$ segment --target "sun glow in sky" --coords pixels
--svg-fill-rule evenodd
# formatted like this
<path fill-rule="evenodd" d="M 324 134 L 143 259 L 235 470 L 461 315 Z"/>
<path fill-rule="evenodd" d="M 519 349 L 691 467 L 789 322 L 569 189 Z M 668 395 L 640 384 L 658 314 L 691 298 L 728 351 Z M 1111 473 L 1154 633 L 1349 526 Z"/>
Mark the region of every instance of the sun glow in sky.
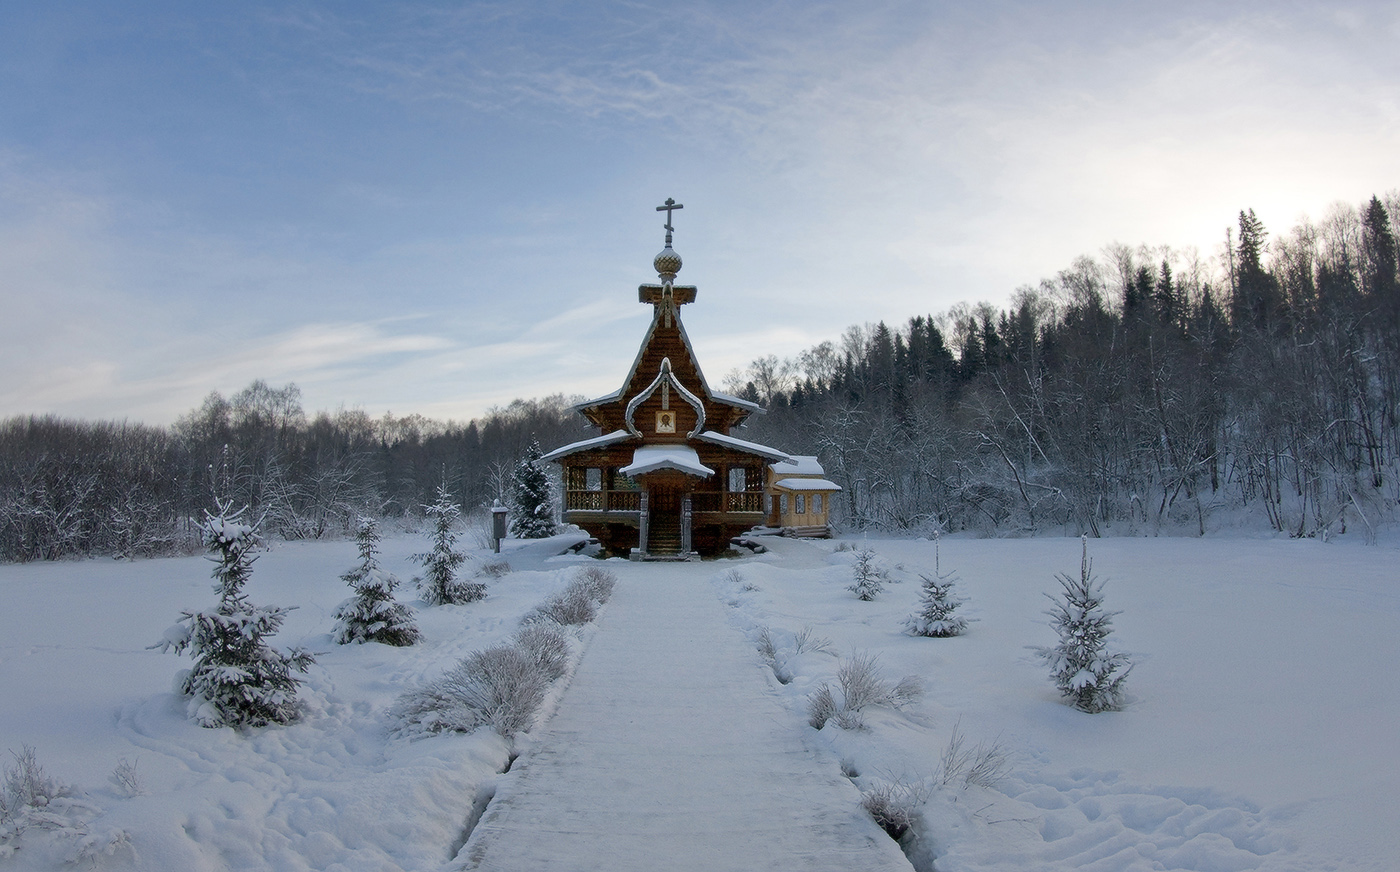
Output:
<path fill-rule="evenodd" d="M 175 3 L 12 3 L 0 8 L 0 416 L 35 413 L 167 423 L 215 389 L 229 395 L 256 378 L 299 384 L 308 410 L 350 407 L 465 419 L 517 397 L 606 393 L 621 384 L 651 313 L 634 296 L 663 240 L 661 201 L 677 198 L 675 246 L 686 262 L 678 280 L 701 289 L 685 320 L 712 383 L 761 354 L 791 355 L 856 323 L 940 312 L 961 301 L 997 303 L 1110 243 L 1161 245 L 1214 258 L 1239 210 L 1252 207 L 1273 233 L 1400 185 L 1400 8 L 1393 3 L 951 4 L 932 3 L 566 2 L 201 4 Z"/>

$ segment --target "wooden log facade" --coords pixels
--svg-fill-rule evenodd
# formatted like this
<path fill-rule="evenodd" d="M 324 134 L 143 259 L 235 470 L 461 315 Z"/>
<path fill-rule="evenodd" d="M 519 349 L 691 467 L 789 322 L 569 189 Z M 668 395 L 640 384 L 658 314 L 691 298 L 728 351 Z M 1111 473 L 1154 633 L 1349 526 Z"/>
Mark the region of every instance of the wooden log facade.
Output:
<path fill-rule="evenodd" d="M 653 306 L 653 319 L 629 373 L 618 391 L 575 407 L 599 430 L 599 436 L 556 449 L 543 457 L 564 467 L 564 520 L 590 532 L 609 554 L 628 554 L 637 559 L 683 559 L 716 554 L 728 548 L 732 538 L 765 523 L 770 513 L 769 464 L 792 461 L 786 452 L 730 436 L 730 432 L 761 407 L 756 404 L 712 390 L 703 375 L 680 317 L 680 307 L 695 301 L 698 288 L 673 283 L 682 261 L 672 248 L 669 220 L 664 250 L 653 260 L 661 283 L 639 286 L 639 302 Z"/>

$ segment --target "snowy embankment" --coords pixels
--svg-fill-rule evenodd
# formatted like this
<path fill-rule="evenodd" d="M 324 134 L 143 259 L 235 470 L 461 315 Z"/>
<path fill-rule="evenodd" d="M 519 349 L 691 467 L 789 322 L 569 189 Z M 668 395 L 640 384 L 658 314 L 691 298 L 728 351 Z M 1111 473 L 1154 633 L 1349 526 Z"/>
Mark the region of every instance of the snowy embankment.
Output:
<path fill-rule="evenodd" d="M 101 869 L 430 869 L 446 863 L 461 844 L 475 795 L 506 766 L 513 749 L 491 729 L 413 739 L 392 734 L 390 711 L 401 693 L 439 677 L 472 651 L 509 641 L 524 614 L 567 584 L 575 558 L 545 558 L 564 546 L 551 543 L 517 543 L 503 555 L 519 570 L 488 582 L 488 599 L 471 605 L 425 607 L 407 585 L 398 594 L 413 607 L 425 642 L 404 649 L 375 644 L 335 645 L 330 636 L 335 608 L 351 594 L 339 575 L 357 563 L 354 542 L 277 544 L 258 558 L 246 590 L 255 603 L 294 606 L 275 644 L 305 646 L 317 655 L 300 691 L 304 715 L 291 726 L 240 730 L 201 728 L 186 718 L 186 702 L 170 691 L 177 671 L 190 667 L 190 659 L 148 650 L 184 610 L 211 604 L 210 562 L 200 557 L 128 562 L 90 561 L 0 566 L 0 750 L 32 746 L 47 776 L 71 786 L 84 806 L 62 810 L 66 834 L 34 827 L 0 868 L 52 869 L 86 848 Z M 384 539 L 381 564 L 406 582 L 418 568 L 407 557 L 427 549 L 421 536 Z M 119 766 L 135 775 L 124 786 L 110 776 Z M 562 689 L 562 681 L 546 703 L 546 711 Z"/>
<path fill-rule="evenodd" d="M 1400 560 L 1394 543 L 1377 547 L 1284 540 L 1117 539 L 1089 541 L 1094 573 L 1107 579 L 1107 608 L 1118 610 L 1113 641 L 1136 661 L 1125 687 L 1132 700 L 1124 711 L 1087 715 L 1065 705 L 1049 682 L 1045 665 L 1025 646 L 1055 643 L 1045 615 L 1057 571 L 1078 575 L 1080 544 L 1078 539 L 943 540 L 942 572 L 955 571 L 965 615 L 977 619 L 962 637 L 935 639 L 905 635 L 902 625 L 919 600 L 920 574 L 934 572 L 933 543 L 896 541 L 864 542 L 886 560 L 894 580 L 870 603 L 852 594 L 850 557 L 820 543 L 773 541 L 774 552 L 712 574 L 713 584 L 758 648 L 765 626 L 775 652 L 775 686 L 796 718 L 807 718 L 809 697 L 854 653 L 873 655 L 889 683 L 911 673 L 924 679 L 924 697 L 900 710 L 880 706 L 862 711 L 865 729 L 843 730 L 832 720 L 820 731 L 859 787 L 905 799 L 916 815 L 905 846 L 916 866 L 947 872 L 976 869 L 1231 870 L 1393 869 L 1400 854 L 1400 814 L 1393 802 L 1400 775 Z M 998 748 L 1007 756 L 1007 774 L 991 789 L 946 776 L 940 762 L 956 729 L 968 750 Z"/>
<path fill-rule="evenodd" d="M 829 543 L 773 540 L 774 552 L 738 560 L 634 567 L 660 584 L 713 584 L 737 625 L 755 641 L 766 625 L 786 682 L 770 685 L 797 725 L 806 724 L 808 697 L 856 652 L 877 656 L 884 677 L 922 676 L 926 694 L 900 710 L 875 706 L 861 712 L 865 730 L 828 724 L 813 738 L 829 744 L 859 788 L 913 796 L 912 859 L 923 868 L 933 856 L 940 872 L 979 869 L 1391 870 L 1400 851 L 1400 816 L 1392 803 L 1400 775 L 1400 583 L 1396 547 L 1280 540 L 1118 539 L 1090 541 L 1095 574 L 1107 578 L 1107 607 L 1118 611 L 1113 642 L 1135 656 L 1126 711 L 1088 716 L 1063 705 L 1028 646 L 1054 643 L 1044 614 L 1056 573 L 1078 570 L 1079 540 L 943 540 L 942 570 L 954 571 L 972 623 L 965 636 L 946 639 L 908 637 L 902 630 L 919 597 L 919 573 L 933 570 L 933 543 L 870 541 L 899 579 L 866 603 L 850 592 L 850 565 Z M 215 601 L 203 558 L 0 566 L 0 750 L 32 746 L 48 775 L 73 786 L 83 807 L 58 811 L 87 830 L 97 869 L 431 869 L 445 866 L 460 846 L 473 801 L 510 759 L 506 742 L 490 730 L 410 739 L 390 733 L 389 709 L 402 692 L 440 676 L 470 652 L 509 640 L 524 614 L 566 584 L 577 558 L 547 558 L 534 544 L 507 551 L 515 572 L 492 580 L 482 602 L 429 608 L 412 601 L 425 642 L 409 648 L 331 643 L 332 613 L 350 593 L 338 576 L 356 563 L 353 542 L 279 544 L 258 559 L 246 591 L 256 604 L 297 606 L 274 642 L 318 653 L 301 693 L 307 710 L 298 724 L 239 732 L 195 726 L 170 684 L 189 659 L 147 650 L 186 609 Z M 940 761 L 956 726 L 970 747 L 1000 742 L 1010 769 L 993 788 L 940 777 Z M 58 869 L 81 840 L 36 840 L 0 863 L 0 869 Z M 405 581 L 415 573 L 407 555 L 426 549 L 422 536 L 384 539 L 382 565 Z M 108 779 L 124 761 L 140 785 L 132 791 Z M 101 855 L 121 831 L 131 843 Z"/>

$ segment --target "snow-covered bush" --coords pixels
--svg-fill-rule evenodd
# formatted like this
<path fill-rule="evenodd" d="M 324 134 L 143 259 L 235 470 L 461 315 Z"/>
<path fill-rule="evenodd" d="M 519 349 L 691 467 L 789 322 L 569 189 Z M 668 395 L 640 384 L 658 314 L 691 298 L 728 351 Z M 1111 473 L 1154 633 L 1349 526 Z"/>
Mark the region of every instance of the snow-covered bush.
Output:
<path fill-rule="evenodd" d="M 514 644 L 533 658 L 548 680 L 552 681 L 562 677 L 567 672 L 570 649 L 567 633 L 561 625 L 541 621 L 529 624 L 515 634 Z"/>
<path fill-rule="evenodd" d="M 794 653 L 799 655 L 809 651 L 831 654 L 835 654 L 833 643 L 830 638 L 816 635 L 814 629 L 808 624 L 802 628 L 794 637 Z"/>
<path fill-rule="evenodd" d="M 523 619 L 525 623 L 543 620 L 566 626 L 587 624 L 596 617 L 598 609 L 611 595 L 616 579 L 612 572 L 595 567 L 590 567 L 579 572 L 565 588 L 551 596 Z"/>
<path fill-rule="evenodd" d="M 911 784 L 899 779 L 889 782 L 883 782 L 874 788 L 862 792 L 862 806 L 882 829 L 894 840 L 899 841 L 915 822 L 918 809 L 929 797 L 928 787 L 923 784 Z"/>
<path fill-rule="evenodd" d="M 377 558 L 379 537 L 377 522 L 373 518 L 359 517 L 357 525 L 356 540 L 361 563 L 341 576 L 355 591 L 355 596 L 341 603 L 334 615 L 337 622 L 332 636 L 338 644 L 376 642 L 400 647 L 415 644 L 420 638 L 411 610 L 395 600 L 393 593 L 399 582 L 397 578 L 379 567 Z"/>
<path fill-rule="evenodd" d="M 890 580 L 888 570 L 881 566 L 874 551 L 867 548 L 855 551 L 855 559 L 852 565 L 852 573 L 853 583 L 848 587 L 861 601 L 872 601 L 883 590 L 884 584 Z"/>
<path fill-rule="evenodd" d="M 584 588 L 592 599 L 601 604 L 609 600 L 616 584 L 617 578 L 615 574 L 609 570 L 595 566 L 591 566 L 580 569 L 575 577 L 574 583 Z"/>
<path fill-rule="evenodd" d="M 1056 576 L 1062 587 L 1061 600 L 1047 594 L 1055 606 L 1046 612 L 1061 641 L 1054 647 L 1033 647 L 1034 652 L 1049 665 L 1052 679 L 1064 698 L 1081 711 L 1095 713 L 1121 709 L 1125 701 L 1123 683 L 1131 669 L 1131 661 L 1126 653 L 1110 653 L 1107 648 L 1114 612 L 1103 609 L 1103 581 L 1092 577 L 1092 564 L 1087 555 L 1087 537 L 1082 537 L 1081 573 L 1078 580 L 1062 573 Z"/>
<path fill-rule="evenodd" d="M 433 521 L 432 550 L 412 557 L 426 568 L 424 577 L 414 579 L 422 594 L 424 601 L 431 605 L 458 604 L 473 602 L 486 597 L 486 587 L 483 583 L 460 580 L 456 571 L 466 559 L 466 553 L 455 550 L 456 534 L 454 526 L 461 513 L 461 507 L 453 501 L 445 485 L 438 487 L 436 502 L 423 508 Z"/>
<path fill-rule="evenodd" d="M 219 515 L 207 513 L 201 526 L 202 540 L 216 566 L 212 572 L 220 599 L 215 609 L 183 613 L 183 619 L 167 631 L 164 639 L 151 647 L 183 653 L 188 649 L 196 663 L 181 679 L 181 691 L 189 698 L 188 715 L 205 727 L 236 726 L 262 726 L 270 723 L 287 724 L 296 718 L 298 680 L 292 672 L 305 672 L 315 658 L 300 647 L 283 652 L 264 641 L 281 627 L 289 608 L 253 605 L 242 592 L 256 557 L 250 554 L 257 542 L 256 529 L 240 521 L 243 511 L 230 513 L 227 505 L 219 505 Z"/>
<path fill-rule="evenodd" d="M 508 561 L 497 558 L 482 561 L 474 573 L 477 577 L 485 577 L 495 579 L 499 579 L 514 571 Z"/>
<path fill-rule="evenodd" d="M 833 645 L 830 639 L 816 636 L 811 626 L 806 626 L 793 636 L 791 646 L 779 644 L 772 629 L 767 626 L 761 626 L 756 635 L 756 646 L 761 657 L 769 665 L 778 681 L 785 685 L 793 681 L 794 675 L 788 664 L 789 658 L 801 655 L 810 651 L 820 652 L 834 655 Z"/>
<path fill-rule="evenodd" d="M 922 585 L 919 610 L 904 622 L 910 634 L 929 637 L 944 638 L 959 635 L 965 631 L 971 619 L 953 614 L 966 601 L 954 595 L 953 588 L 958 579 L 953 573 L 941 574 L 938 537 L 935 537 L 935 568 L 932 576 L 921 573 Z"/>
<path fill-rule="evenodd" d="M 130 761 L 122 757 L 107 780 L 126 797 L 134 797 L 144 795 L 146 791 L 144 780 L 137 768 L 137 761 Z"/>
<path fill-rule="evenodd" d="M 570 650 L 568 623 L 585 624 L 611 592 L 616 576 L 605 570 L 591 568 L 580 571 L 567 586 L 525 617 L 511 644 L 474 652 L 438 680 L 400 697 L 395 713 L 403 732 L 468 732 L 482 725 L 489 725 L 508 740 L 530 727 L 551 683 L 567 673 Z M 576 620 L 585 612 L 590 616 L 585 620 Z"/>
<path fill-rule="evenodd" d="M 554 507 L 549 478 L 539 462 L 542 453 L 537 441 L 532 439 L 524 455 L 514 469 L 511 480 L 511 498 L 515 512 L 511 522 L 511 529 L 514 536 L 520 539 L 544 538 L 553 535 L 556 528 Z"/>
<path fill-rule="evenodd" d="M 131 847 L 127 831 L 109 827 L 93 831 L 89 825 L 102 811 L 80 798 L 76 789 L 47 775 L 38 761 L 34 747 L 24 745 L 19 753 L 13 753 L 15 763 L 5 769 L 0 789 L 0 859 L 11 857 L 36 838 L 59 848 L 58 853 L 70 863 L 95 862 L 99 856 L 114 854 L 118 849 Z"/>
<path fill-rule="evenodd" d="M 941 757 L 936 781 L 942 787 L 948 787 L 960 783 L 964 787 L 994 788 L 1004 777 L 1009 767 L 1009 757 L 1000 739 L 990 743 L 980 742 L 974 746 L 967 746 L 959 724 L 955 725 Z"/>
<path fill-rule="evenodd" d="M 864 724 L 859 712 L 870 706 L 883 706 L 900 708 L 919 699 L 923 693 L 923 682 L 918 676 L 910 675 L 893 684 L 880 676 L 878 658 L 872 655 L 858 652 L 840 664 L 837 671 L 837 681 L 840 692 L 839 700 L 825 681 L 809 698 L 808 711 L 810 725 L 821 730 L 828 720 L 834 720 L 843 729 L 860 729 Z"/>
<path fill-rule="evenodd" d="M 507 740 L 530 727 L 551 682 L 534 655 L 515 645 L 505 645 L 474 652 L 438 680 L 399 699 L 398 714 L 407 729 L 428 732 L 468 732 L 482 725 L 489 725 Z"/>
<path fill-rule="evenodd" d="M 597 616 L 598 605 L 585 589 L 575 584 L 570 585 L 552 595 L 543 603 L 531 611 L 524 619 L 526 623 L 543 620 L 566 626 L 587 624 Z"/>

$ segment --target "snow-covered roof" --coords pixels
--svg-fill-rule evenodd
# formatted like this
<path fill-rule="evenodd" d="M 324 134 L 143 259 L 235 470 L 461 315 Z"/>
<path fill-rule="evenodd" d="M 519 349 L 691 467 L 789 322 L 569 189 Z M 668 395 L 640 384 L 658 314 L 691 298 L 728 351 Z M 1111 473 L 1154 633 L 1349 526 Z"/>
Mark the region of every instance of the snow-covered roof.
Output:
<path fill-rule="evenodd" d="M 643 446 L 635 449 L 632 463 L 620 469 L 622 473 L 631 477 L 664 469 L 671 469 L 704 478 L 714 475 L 715 471 L 703 465 L 694 449 L 685 445 L 668 444 Z"/>
<path fill-rule="evenodd" d="M 791 491 L 838 491 L 843 490 L 840 486 L 826 479 L 814 478 L 786 478 L 774 482 L 773 487 Z"/>
<path fill-rule="evenodd" d="M 710 395 L 711 398 L 721 403 L 749 410 L 751 412 L 757 412 L 761 414 L 766 414 L 766 410 L 758 404 L 750 401 L 727 394 L 711 390 Z"/>
<path fill-rule="evenodd" d="M 590 408 L 612 401 L 619 399 L 622 392 L 623 388 L 619 388 L 610 393 L 590 400 L 588 400 L 574 405 L 568 408 L 573 411 L 579 411 Z"/>
<path fill-rule="evenodd" d="M 694 437 L 700 440 L 752 454 L 758 455 L 770 460 L 781 461 L 789 461 L 789 455 L 777 449 L 712 431 L 707 430 Z"/>
<path fill-rule="evenodd" d="M 776 476 L 791 476 L 795 475 L 808 476 L 819 476 L 824 475 L 824 470 L 816 456 L 791 455 L 790 460 L 772 464 L 771 468 Z"/>
<path fill-rule="evenodd" d="M 572 443 L 552 451 L 542 456 L 540 461 L 555 461 L 568 455 L 593 448 L 602 447 L 633 438 L 632 434 L 625 430 L 617 430 L 608 434 Z"/>

